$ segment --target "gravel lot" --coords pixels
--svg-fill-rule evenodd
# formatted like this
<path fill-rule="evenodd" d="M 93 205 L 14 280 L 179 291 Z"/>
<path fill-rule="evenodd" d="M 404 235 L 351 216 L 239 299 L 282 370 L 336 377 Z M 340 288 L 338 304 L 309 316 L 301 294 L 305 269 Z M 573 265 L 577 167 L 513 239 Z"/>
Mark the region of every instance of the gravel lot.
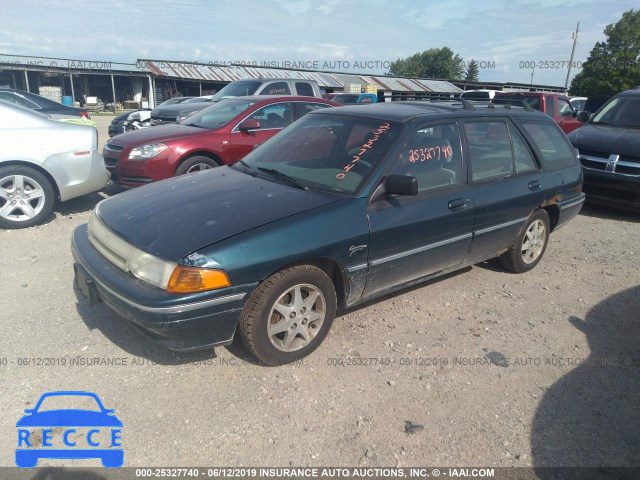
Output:
<path fill-rule="evenodd" d="M 70 236 L 73 228 L 87 221 L 95 202 L 118 191 L 112 187 L 59 206 L 50 222 L 32 229 L 0 232 L 3 256 L 0 285 L 0 362 L 0 445 L 0 466 L 14 466 L 15 423 L 45 391 L 82 390 L 96 392 L 124 423 L 122 438 L 126 466 L 418 466 L 639 466 L 640 458 L 640 215 L 589 206 L 571 223 L 553 234 L 543 262 L 534 270 L 524 275 L 509 274 L 491 261 L 341 314 L 322 346 L 301 364 L 272 368 L 256 365 L 241 345 L 189 354 L 176 354 L 152 345 L 103 305 L 90 308 L 74 292 Z M 104 144 L 109 117 L 96 117 Z M 75 464 L 100 466 L 99 460 L 82 460 Z M 39 465 L 60 465 L 59 461 L 41 461 Z"/>

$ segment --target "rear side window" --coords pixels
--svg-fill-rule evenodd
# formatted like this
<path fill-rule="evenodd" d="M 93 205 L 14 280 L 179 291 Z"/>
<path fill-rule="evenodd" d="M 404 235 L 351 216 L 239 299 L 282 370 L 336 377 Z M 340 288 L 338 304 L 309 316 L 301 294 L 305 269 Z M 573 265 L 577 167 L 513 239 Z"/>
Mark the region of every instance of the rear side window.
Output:
<path fill-rule="evenodd" d="M 312 87 L 309 83 L 303 82 L 296 82 L 295 87 L 298 95 L 307 96 L 314 96 L 313 88 Z"/>
<path fill-rule="evenodd" d="M 267 85 L 261 93 L 261 95 L 287 95 L 291 94 L 288 84 L 285 82 L 276 82 Z"/>
<path fill-rule="evenodd" d="M 544 122 L 524 121 L 520 121 L 519 124 L 533 141 L 533 145 L 537 152 L 546 170 L 554 170 L 574 166 L 577 162 L 575 153 L 562 132 L 555 124 Z"/>
<path fill-rule="evenodd" d="M 508 129 L 506 123 L 501 121 L 479 121 L 477 122 L 465 122 L 464 127 L 468 146 L 471 168 L 472 181 L 477 182 L 490 180 L 504 177 L 513 174 L 513 161 L 511 143 Z"/>
<path fill-rule="evenodd" d="M 554 118 L 556 109 L 555 106 L 555 97 L 551 96 L 545 96 L 546 109 L 546 113 L 550 116 Z"/>

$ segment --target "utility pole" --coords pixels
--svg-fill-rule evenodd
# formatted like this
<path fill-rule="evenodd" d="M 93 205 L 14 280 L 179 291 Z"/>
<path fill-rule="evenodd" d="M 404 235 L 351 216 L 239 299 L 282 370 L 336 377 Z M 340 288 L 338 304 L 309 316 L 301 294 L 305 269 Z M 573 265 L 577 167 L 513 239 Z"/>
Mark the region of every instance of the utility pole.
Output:
<path fill-rule="evenodd" d="M 575 33 L 573 35 L 573 45 L 570 58 L 567 75 L 565 83 L 565 91 L 568 87 L 569 81 L 575 50 L 578 37 L 579 29 L 579 22 L 578 21 Z"/>

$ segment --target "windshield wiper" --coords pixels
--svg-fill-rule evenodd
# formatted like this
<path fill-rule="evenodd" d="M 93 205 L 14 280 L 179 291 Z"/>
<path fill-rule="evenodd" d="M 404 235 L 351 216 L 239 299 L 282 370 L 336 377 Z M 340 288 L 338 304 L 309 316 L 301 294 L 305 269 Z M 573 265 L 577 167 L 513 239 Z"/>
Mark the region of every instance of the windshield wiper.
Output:
<path fill-rule="evenodd" d="M 590 123 L 592 124 L 599 125 L 611 126 L 613 124 L 606 122 L 598 121 L 594 121 Z"/>
<path fill-rule="evenodd" d="M 240 162 L 236 162 L 240 165 L 252 176 L 256 176 L 256 173 L 253 167 L 247 163 L 243 160 L 238 161 Z"/>
<path fill-rule="evenodd" d="M 287 181 L 292 185 L 298 188 L 305 190 L 309 190 L 309 187 L 301 183 L 296 179 L 276 169 L 263 167 L 257 167 L 258 170 L 264 172 L 272 174 L 278 177 Z"/>

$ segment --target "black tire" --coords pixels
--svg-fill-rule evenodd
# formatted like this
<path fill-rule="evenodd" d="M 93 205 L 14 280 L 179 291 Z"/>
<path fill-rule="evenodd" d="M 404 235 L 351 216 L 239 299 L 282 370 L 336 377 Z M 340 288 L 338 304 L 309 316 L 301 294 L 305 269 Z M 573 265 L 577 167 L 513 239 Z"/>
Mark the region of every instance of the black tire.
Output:
<path fill-rule="evenodd" d="M 527 220 L 524 226 L 518 233 L 512 244 L 507 251 L 500 256 L 501 264 L 506 268 L 514 272 L 519 273 L 527 272 L 535 267 L 541 260 L 546 250 L 548 243 L 550 231 L 550 220 L 546 210 L 540 209 L 533 212 Z M 525 241 L 533 242 L 531 247 L 527 248 Z"/>
<path fill-rule="evenodd" d="M 52 185 L 46 176 L 33 168 L 17 165 L 11 165 L 0 168 L 0 188 L 14 190 L 11 194 L 13 198 L 6 198 L 0 195 L 0 227 L 7 229 L 27 228 L 38 224 L 51 215 L 55 202 L 55 193 Z M 31 211 L 36 214 L 28 218 L 28 211 L 20 209 L 20 202 L 27 202 L 22 204 L 31 207 Z M 19 193 L 14 183 L 17 177 L 21 177 L 24 187 Z M 36 190 L 41 190 L 43 195 L 41 197 L 29 199 L 29 194 L 33 195 Z M 12 202 L 16 202 L 13 210 L 8 210 Z"/>
<path fill-rule="evenodd" d="M 202 156 L 194 156 L 186 159 L 179 165 L 175 172 L 175 176 L 183 175 L 184 174 L 207 169 L 214 168 L 220 166 L 217 162 L 208 157 Z M 198 168 L 199 165 L 202 168 Z"/>
<path fill-rule="evenodd" d="M 336 307 L 336 297 L 335 288 L 331 280 L 323 270 L 311 265 L 296 265 L 283 270 L 266 279 L 258 285 L 245 305 L 239 325 L 239 330 L 243 343 L 253 355 L 266 365 L 280 365 L 292 362 L 307 356 L 320 345 L 328 333 L 335 317 Z M 273 333 L 269 331 L 282 323 L 286 329 L 280 333 Z M 288 309 L 292 312 L 286 317 L 278 312 L 276 308 Z M 301 303 L 294 307 L 296 290 L 299 289 Z M 289 298 L 293 306 L 284 304 L 278 301 Z M 316 316 L 323 319 L 311 320 Z M 318 295 L 310 299 L 311 294 Z M 305 331 L 308 339 L 304 339 Z M 289 339 L 289 347 L 285 346 Z"/>

